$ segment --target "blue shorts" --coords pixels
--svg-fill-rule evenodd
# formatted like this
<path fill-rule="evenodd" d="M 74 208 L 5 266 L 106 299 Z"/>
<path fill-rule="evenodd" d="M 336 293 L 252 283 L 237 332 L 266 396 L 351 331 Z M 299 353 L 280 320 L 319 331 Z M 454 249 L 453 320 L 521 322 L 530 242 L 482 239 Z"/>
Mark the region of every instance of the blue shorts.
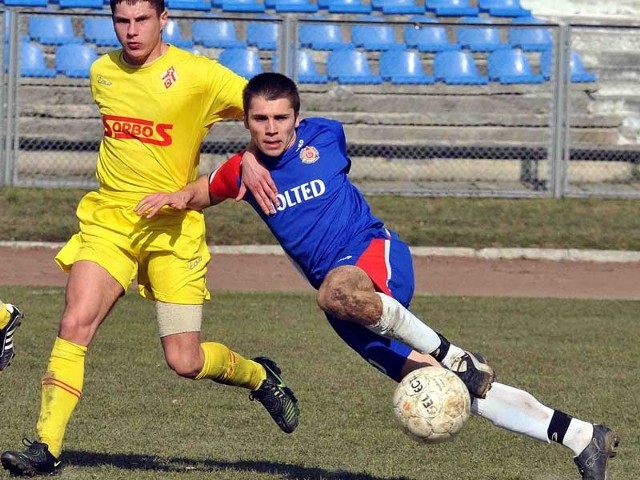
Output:
<path fill-rule="evenodd" d="M 332 268 L 345 265 L 354 265 L 366 272 L 373 282 L 377 290 L 392 297 L 408 309 L 414 293 L 415 282 L 412 257 L 408 245 L 399 239 L 395 232 L 387 231 L 386 238 L 376 237 L 350 244 L 340 252 Z M 326 313 L 328 320 L 334 330 L 348 345 L 368 362 L 393 380 L 400 382 L 402 368 L 412 349 L 399 341 L 383 337 L 372 332 L 363 326 L 352 322 L 340 320 Z"/>

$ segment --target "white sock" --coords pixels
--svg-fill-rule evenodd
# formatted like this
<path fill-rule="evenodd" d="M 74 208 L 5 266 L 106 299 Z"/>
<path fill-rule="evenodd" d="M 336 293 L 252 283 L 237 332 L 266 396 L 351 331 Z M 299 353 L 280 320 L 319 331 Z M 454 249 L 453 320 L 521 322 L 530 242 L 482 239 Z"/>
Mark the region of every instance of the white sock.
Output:
<path fill-rule="evenodd" d="M 549 428 L 554 414 L 559 414 L 566 419 L 571 418 L 570 422 L 562 440 L 562 444 L 572 450 L 577 457 L 590 442 L 593 434 L 593 425 L 583 421 L 566 415 L 542 404 L 528 392 L 500 383 L 494 382 L 485 399 L 474 399 L 472 403 L 472 412 L 490 421 L 496 426 L 516 433 L 520 433 L 543 442 L 551 443 L 549 436 Z"/>
<path fill-rule="evenodd" d="M 449 349 L 444 359 L 440 362 L 443 366 L 447 368 L 451 368 L 453 361 L 458 358 L 465 354 L 465 351 L 458 347 L 453 344 L 450 344 Z"/>
<path fill-rule="evenodd" d="M 593 424 L 574 418 L 572 418 L 562 443 L 564 445 L 571 449 L 577 457 L 588 445 L 593 437 Z"/>
<path fill-rule="evenodd" d="M 426 353 L 430 353 L 434 351 L 440 346 L 441 342 L 440 338 L 436 332 L 424 323 L 396 300 L 389 296 L 382 293 L 378 293 L 382 301 L 382 313 L 381 317 L 377 323 L 372 325 L 367 326 L 368 329 L 384 337 L 396 339 L 420 352 Z"/>
<path fill-rule="evenodd" d="M 535 439 L 549 443 L 547 432 L 554 410 L 540 403 L 530 393 L 494 381 L 485 399 L 474 398 L 471 407 L 472 412 L 490 421 L 496 426 L 516 433 L 520 433 Z"/>

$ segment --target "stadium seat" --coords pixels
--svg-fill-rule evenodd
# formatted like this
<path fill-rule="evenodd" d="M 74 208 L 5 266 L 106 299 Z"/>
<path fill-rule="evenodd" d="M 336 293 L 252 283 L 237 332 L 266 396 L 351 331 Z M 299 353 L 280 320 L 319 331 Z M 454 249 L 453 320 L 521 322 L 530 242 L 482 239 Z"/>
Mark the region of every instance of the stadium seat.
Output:
<path fill-rule="evenodd" d="M 274 0 L 274 8 L 277 13 L 314 13 L 318 11 L 318 4 L 310 0 Z"/>
<path fill-rule="evenodd" d="M 416 48 L 422 52 L 436 52 L 459 49 L 457 44 L 449 41 L 447 30 L 444 26 L 428 25 L 415 25 L 404 27 L 404 41 L 408 48 Z M 429 19 L 427 23 L 437 23 L 437 20 Z M 426 22 L 428 18 L 424 18 L 421 22 Z"/>
<path fill-rule="evenodd" d="M 212 9 L 212 5 L 211 0 L 166 0 L 166 4 L 169 9 L 174 10 L 180 10 L 203 11 L 209 11 Z"/>
<path fill-rule="evenodd" d="M 57 72 L 68 77 L 77 78 L 88 78 L 91 64 L 97 59 L 97 52 L 90 46 L 85 44 L 81 45 L 75 44 L 68 44 L 57 47 L 55 57 L 55 63 Z"/>
<path fill-rule="evenodd" d="M 265 12 L 266 8 L 265 4 L 260 2 L 256 0 L 222 0 L 220 4 L 220 8 L 225 12 L 261 13 Z M 213 6 L 217 6 L 214 3 Z"/>
<path fill-rule="evenodd" d="M 327 57 L 327 74 L 329 79 L 342 84 L 382 84 L 382 78 L 378 75 L 373 74 L 366 55 L 364 52 L 353 49 L 347 49 L 343 50 L 334 50 L 329 53 Z"/>
<path fill-rule="evenodd" d="M 520 48 L 526 51 L 544 51 L 552 48 L 553 42 L 553 38 L 549 29 L 542 27 L 538 28 L 520 27 L 515 26 L 508 29 L 508 40 L 512 47 L 516 48 Z M 510 23 L 517 24 L 545 24 L 545 21 L 536 17 L 516 17 Z"/>
<path fill-rule="evenodd" d="M 276 50 L 278 45 L 278 39 L 279 23 L 275 22 L 261 21 L 252 21 L 247 24 L 247 45 L 254 46 L 261 50 Z"/>
<path fill-rule="evenodd" d="M 258 74 L 263 72 L 263 68 L 258 54 L 256 51 L 245 48 L 229 48 L 222 51 L 219 56 L 218 59 L 221 64 L 229 68 L 239 75 L 249 79 Z"/>
<path fill-rule="evenodd" d="M 320 74 L 310 52 L 303 50 L 298 50 L 297 61 L 297 80 L 299 83 L 314 84 L 324 84 L 328 83 L 328 79 L 327 75 Z"/>
<path fill-rule="evenodd" d="M 88 17 L 84 18 L 84 37 L 87 42 L 93 43 L 97 46 L 116 47 L 120 45 L 114 30 L 111 17 Z"/>
<path fill-rule="evenodd" d="M 343 35 L 341 25 L 337 23 L 301 22 L 299 28 L 299 42 L 301 46 L 317 50 L 333 50 L 349 48 L 353 47 L 352 43 L 343 39 Z"/>
<path fill-rule="evenodd" d="M 239 48 L 245 46 L 245 42 L 240 40 L 237 36 L 235 25 L 231 20 L 222 20 L 218 19 L 213 21 L 195 20 L 192 25 L 192 37 L 194 44 L 202 45 L 208 48 Z"/>
<path fill-rule="evenodd" d="M 43 50 L 40 45 L 25 40 L 20 42 L 19 55 L 19 59 L 20 75 L 24 77 L 33 77 L 48 78 L 55 77 L 56 73 L 55 69 L 47 67 L 46 61 Z M 8 70 L 9 62 L 9 55 L 5 52 L 4 59 L 4 66 L 6 72 Z"/>
<path fill-rule="evenodd" d="M 460 47 L 468 49 L 474 52 L 490 52 L 495 50 L 511 48 L 510 45 L 502 40 L 500 31 L 498 28 L 487 25 L 488 26 L 461 26 L 456 29 L 457 42 Z M 460 23 L 487 24 L 492 22 L 488 19 L 483 17 L 463 17 Z"/>
<path fill-rule="evenodd" d="M 447 51 L 435 53 L 433 66 L 436 81 L 441 81 L 447 84 L 456 85 L 484 85 L 488 84 L 488 77 L 480 75 L 473 57 L 468 51 Z"/>
<path fill-rule="evenodd" d="M 596 82 L 598 79 L 597 75 L 593 73 L 586 70 L 581 58 L 577 51 L 572 50 L 570 54 L 570 63 L 571 81 L 577 83 L 581 83 Z"/>
<path fill-rule="evenodd" d="M 573 49 L 570 54 L 570 68 L 571 82 L 578 83 L 583 83 L 596 82 L 598 78 L 596 74 L 587 71 L 578 52 Z M 552 50 L 548 50 L 541 53 L 540 64 L 541 72 L 545 79 L 549 80 L 551 78 L 553 70 L 552 64 L 553 54 Z"/>
<path fill-rule="evenodd" d="M 8 7 L 48 7 L 48 0 L 5 0 L 1 3 Z"/>
<path fill-rule="evenodd" d="M 101 10 L 104 8 L 104 4 L 103 0 L 58 0 L 58 4 L 61 9 L 68 8 L 80 8 L 97 9 Z"/>
<path fill-rule="evenodd" d="M 492 16 L 501 17 L 512 17 L 531 16 L 531 10 L 523 8 L 520 3 L 520 0 L 478 0 L 478 5 L 480 12 L 485 12 Z"/>
<path fill-rule="evenodd" d="M 29 18 L 28 34 L 31 39 L 44 45 L 53 45 L 76 44 L 83 43 L 83 38 L 76 36 L 73 27 L 70 17 L 57 15 L 36 15 Z"/>
<path fill-rule="evenodd" d="M 380 69 L 380 75 L 384 81 L 389 81 L 394 84 L 432 84 L 436 81 L 433 76 L 429 76 L 425 74 L 422 59 L 419 53 L 413 50 L 391 51 L 389 50 L 381 53 L 379 61 Z"/>
<path fill-rule="evenodd" d="M 169 19 L 163 30 L 163 41 L 171 44 L 177 47 L 187 49 L 191 49 L 193 46 L 193 42 L 190 38 L 185 38 L 182 32 L 180 25 L 177 20 Z"/>
<path fill-rule="evenodd" d="M 296 65 L 297 73 L 297 83 L 316 84 L 324 84 L 328 83 L 328 77 L 319 73 L 318 69 L 310 51 L 306 50 L 297 50 L 297 61 Z M 279 71 L 279 64 L 277 52 L 274 53 L 272 65 L 273 71 Z"/>
<path fill-rule="evenodd" d="M 373 10 L 379 11 L 385 14 L 394 15 L 417 14 L 424 13 L 424 6 L 419 4 L 414 0 L 373 0 L 371 2 Z"/>
<path fill-rule="evenodd" d="M 489 54 L 487 64 L 489 81 L 497 81 L 503 84 L 533 84 L 542 83 L 544 79 L 543 75 L 534 73 L 527 57 L 521 49 L 509 49 L 495 51 Z"/>
<path fill-rule="evenodd" d="M 369 14 L 372 10 L 372 6 L 364 0 L 327 0 L 327 6 L 329 13 L 350 14 Z"/>
<path fill-rule="evenodd" d="M 425 0 L 425 10 L 433 12 L 438 16 L 472 16 L 478 14 L 478 8 L 474 6 L 467 0 Z"/>
<path fill-rule="evenodd" d="M 355 46 L 363 48 L 367 50 L 376 51 L 381 51 L 393 49 L 403 49 L 405 44 L 396 42 L 393 26 L 383 22 L 381 18 L 377 17 L 367 17 L 366 20 L 373 20 L 381 23 L 379 24 L 354 24 L 352 27 L 352 41 Z M 365 20 L 362 16 L 359 20 Z"/>

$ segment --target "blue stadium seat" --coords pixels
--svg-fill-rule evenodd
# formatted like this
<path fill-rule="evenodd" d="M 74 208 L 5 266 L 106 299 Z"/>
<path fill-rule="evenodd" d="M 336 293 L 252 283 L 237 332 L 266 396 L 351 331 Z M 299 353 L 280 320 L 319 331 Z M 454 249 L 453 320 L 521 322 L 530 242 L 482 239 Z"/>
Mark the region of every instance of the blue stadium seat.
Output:
<path fill-rule="evenodd" d="M 22 6 L 23 7 L 48 7 L 48 0 L 4 0 L 3 3 L 5 6 L 10 7 L 14 6 L 18 7 Z"/>
<path fill-rule="evenodd" d="M 91 46 L 84 44 L 80 45 L 76 44 L 66 44 L 56 48 L 55 63 L 57 72 L 68 77 L 79 78 L 88 78 L 91 64 L 97 59 L 97 53 Z"/>
<path fill-rule="evenodd" d="M 382 79 L 379 75 L 375 75 L 372 71 L 365 53 L 354 49 L 346 49 L 342 50 L 334 50 L 329 53 L 327 57 L 327 74 L 329 79 L 342 84 L 382 84 Z"/>
<path fill-rule="evenodd" d="M 520 3 L 520 0 L 478 0 L 478 6 L 481 12 L 485 12 L 492 16 L 501 17 L 512 17 L 531 16 L 531 10 L 523 8 Z"/>
<path fill-rule="evenodd" d="M 314 13 L 318 11 L 318 4 L 311 0 L 274 0 L 274 8 L 277 13 Z"/>
<path fill-rule="evenodd" d="M 43 50 L 40 45 L 25 40 L 20 42 L 19 59 L 20 75 L 24 77 L 33 77 L 48 78 L 55 77 L 56 73 L 55 69 L 47 67 L 46 61 Z M 8 70 L 9 62 L 9 55 L 5 52 L 4 59 L 4 66 L 6 72 Z"/>
<path fill-rule="evenodd" d="M 29 18 L 28 34 L 31 39 L 44 45 L 53 45 L 76 44 L 83 43 L 83 39 L 75 34 L 71 20 L 69 16 L 36 15 Z"/>
<path fill-rule="evenodd" d="M 102 10 L 104 8 L 104 4 L 103 0 L 58 0 L 58 4 L 61 9 L 68 8 L 79 8 L 98 9 Z"/>
<path fill-rule="evenodd" d="M 260 13 L 265 12 L 266 8 L 265 4 L 260 2 L 256 0 L 222 0 L 220 4 L 221 9 L 226 12 L 233 12 L 256 13 Z"/>
<path fill-rule="evenodd" d="M 578 52 L 574 50 L 571 50 L 570 57 L 570 68 L 571 82 L 578 83 L 585 83 L 596 82 L 598 79 L 597 75 L 586 70 L 586 69 Z M 552 64 L 553 54 L 552 50 L 548 50 L 541 53 L 540 64 L 540 68 L 543 76 L 547 80 L 551 78 L 553 69 Z"/>
<path fill-rule="evenodd" d="M 258 54 L 256 51 L 245 48 L 229 48 L 222 51 L 219 56 L 218 59 L 221 64 L 229 68 L 239 75 L 249 79 L 258 74 L 263 72 L 263 68 Z"/>
<path fill-rule="evenodd" d="M 570 63 L 571 81 L 577 83 L 582 83 L 595 82 L 599 79 L 596 74 L 587 71 L 578 52 L 573 49 L 570 54 Z"/>
<path fill-rule="evenodd" d="M 385 14 L 394 15 L 417 14 L 425 13 L 424 6 L 416 3 L 416 0 L 373 0 L 371 2 L 373 10 L 379 11 Z"/>
<path fill-rule="evenodd" d="M 210 11 L 212 8 L 212 4 L 211 0 L 166 0 L 166 4 L 169 9 L 174 10 L 180 10 L 203 11 Z"/>
<path fill-rule="evenodd" d="M 495 27 L 487 25 L 488 26 L 461 26 L 456 29 L 457 42 L 460 47 L 468 49 L 474 52 L 490 52 L 495 50 L 511 48 L 510 45 L 502 40 L 500 30 Z M 482 17 L 463 17 L 460 23 L 487 24 L 492 23 L 489 19 Z"/>
<path fill-rule="evenodd" d="M 193 48 L 193 41 L 183 35 L 182 30 L 178 21 L 173 19 L 169 19 L 163 30 L 163 41 L 164 41 L 173 45 L 180 48 L 189 49 Z"/>
<path fill-rule="evenodd" d="M 320 74 L 310 51 L 301 49 L 297 51 L 297 61 L 296 65 L 297 73 L 297 83 L 314 84 L 324 84 L 328 83 L 328 79 L 327 75 Z M 272 65 L 273 71 L 279 71 L 278 55 L 276 51 L 273 56 L 273 60 Z"/>
<path fill-rule="evenodd" d="M 324 84 L 328 83 L 328 79 L 327 75 L 320 74 L 310 52 L 305 50 L 298 50 L 297 61 L 297 80 L 299 83 L 314 84 Z"/>
<path fill-rule="evenodd" d="M 447 30 L 444 26 L 438 25 L 415 25 L 404 27 L 404 41 L 407 46 L 411 48 L 416 48 L 422 52 L 436 52 L 460 49 L 457 44 L 449 41 Z M 424 18 L 421 22 L 433 23 L 437 23 L 436 20 Z"/>
<path fill-rule="evenodd" d="M 534 73 L 527 57 L 521 49 L 497 50 L 489 54 L 487 66 L 490 81 L 497 81 L 503 84 L 536 84 L 544 82 L 543 75 Z"/>
<path fill-rule="evenodd" d="M 192 37 L 194 44 L 202 45 L 208 48 L 239 48 L 245 46 L 245 42 L 239 39 L 233 21 L 227 20 L 218 20 L 213 21 L 195 20 L 192 25 Z"/>
<path fill-rule="evenodd" d="M 273 22 L 252 21 L 247 24 L 247 45 L 254 46 L 261 50 L 276 50 L 278 45 L 278 37 L 279 23 Z"/>
<path fill-rule="evenodd" d="M 84 18 L 84 37 L 87 42 L 94 43 L 98 46 L 116 47 L 120 45 L 114 30 L 111 17 L 88 17 Z"/>
<path fill-rule="evenodd" d="M 335 50 L 339 49 L 352 48 L 353 46 L 350 41 L 345 41 L 343 37 L 341 25 L 336 23 L 331 23 L 301 22 L 299 28 L 299 42 L 301 46 L 317 50 Z"/>
<path fill-rule="evenodd" d="M 425 73 L 422 59 L 419 53 L 413 50 L 391 51 L 389 50 L 381 53 L 379 61 L 380 69 L 380 75 L 385 81 L 389 81 L 394 84 L 432 84 L 436 81 L 433 76 L 427 75 Z"/>
<path fill-rule="evenodd" d="M 516 48 L 520 48 L 526 51 L 544 51 L 553 47 L 553 38 L 549 29 L 544 27 L 536 28 L 520 27 L 514 26 L 509 28 L 508 33 L 508 40 L 512 47 Z M 529 17 L 519 17 L 515 18 L 510 22 L 513 24 L 545 24 L 544 20 L 531 16 Z"/>
<path fill-rule="evenodd" d="M 327 0 L 327 6 L 329 13 L 352 14 L 369 14 L 372 10 L 372 5 L 364 0 Z"/>
<path fill-rule="evenodd" d="M 478 8 L 474 6 L 467 0 L 425 0 L 425 10 L 433 12 L 438 16 L 472 16 L 478 14 Z"/>
<path fill-rule="evenodd" d="M 445 51 L 436 53 L 433 64 L 434 74 L 436 81 L 441 81 L 447 84 L 456 85 L 484 85 L 488 84 L 488 77 L 480 74 L 474 59 L 470 52 L 457 50 L 459 51 Z"/>
<path fill-rule="evenodd" d="M 352 27 L 352 42 L 357 47 L 361 47 L 367 50 L 376 51 L 382 51 L 394 49 L 403 49 L 405 44 L 396 42 L 394 30 L 392 25 L 384 23 L 382 19 L 378 17 L 367 17 L 366 20 L 374 20 L 376 23 L 380 22 L 380 24 L 354 24 Z M 362 16 L 359 20 L 365 20 Z"/>

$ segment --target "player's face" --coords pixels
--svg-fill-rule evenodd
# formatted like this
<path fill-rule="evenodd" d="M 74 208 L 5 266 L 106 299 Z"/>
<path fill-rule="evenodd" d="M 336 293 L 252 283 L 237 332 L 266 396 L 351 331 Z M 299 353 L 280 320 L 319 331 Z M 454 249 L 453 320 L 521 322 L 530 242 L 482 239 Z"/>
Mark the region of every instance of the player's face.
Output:
<path fill-rule="evenodd" d="M 158 15 L 152 5 L 147 1 L 139 0 L 134 3 L 125 0 L 116 4 L 113 14 L 114 27 L 117 37 L 123 48 L 123 57 L 126 62 L 135 65 L 142 65 L 152 62 L 162 54 L 163 44 L 161 38 L 161 33 L 167 21 L 167 10 Z"/>
<path fill-rule="evenodd" d="M 251 137 L 258 149 L 267 156 L 278 157 L 288 148 L 294 144 L 296 137 L 295 129 L 298 125 L 299 119 L 292 107 L 289 99 L 283 98 L 272 100 L 267 100 L 263 97 L 257 96 L 252 98 L 248 110 L 245 114 L 245 127 L 250 131 Z"/>

